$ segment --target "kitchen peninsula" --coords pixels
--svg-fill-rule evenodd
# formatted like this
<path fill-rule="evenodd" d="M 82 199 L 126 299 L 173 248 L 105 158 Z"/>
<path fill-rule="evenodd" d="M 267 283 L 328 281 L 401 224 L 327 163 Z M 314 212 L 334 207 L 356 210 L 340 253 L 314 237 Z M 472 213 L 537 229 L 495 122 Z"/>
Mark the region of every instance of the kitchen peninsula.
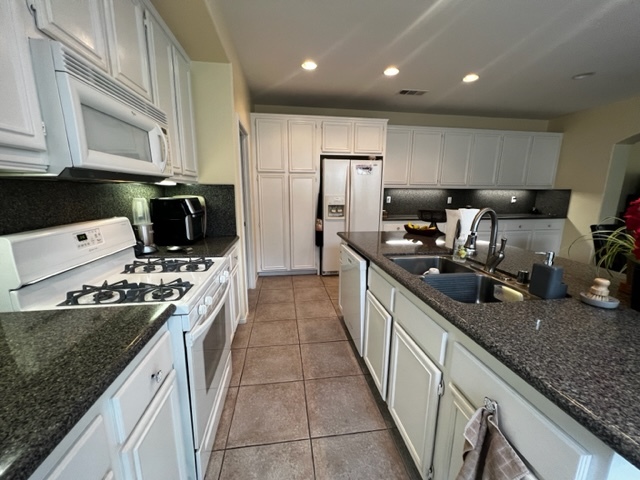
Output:
<path fill-rule="evenodd" d="M 464 304 L 452 300 L 388 259 L 388 255 L 445 255 L 449 252 L 430 238 L 405 235 L 401 232 L 357 232 L 340 235 L 344 241 L 370 261 L 369 273 L 382 279 L 396 291 L 396 310 L 392 317 L 396 326 L 399 296 L 440 329 L 445 332 L 441 356 L 431 355 L 443 371 L 445 395 L 441 400 L 434 459 L 438 479 L 438 463 L 448 466 L 448 460 L 443 460 L 442 445 L 448 440 L 439 437 L 443 429 L 442 410 L 448 389 L 457 391 L 450 380 L 455 372 L 456 352 L 468 349 L 495 373 L 494 378 L 549 421 L 558 429 L 561 438 L 570 438 L 579 454 L 576 470 L 564 475 L 557 472 L 552 478 L 636 478 L 638 471 L 614 455 L 604 444 L 636 467 L 640 467 L 640 406 L 636 400 L 640 395 L 640 379 L 638 372 L 640 333 L 638 329 L 640 314 L 622 305 L 616 310 L 599 309 L 580 302 L 579 293 L 588 291 L 594 277 L 607 275 L 602 270 L 598 276 L 594 267 L 561 258 L 555 264 L 564 267 L 564 281 L 568 286 L 568 297 L 560 300 L 534 300 L 506 303 Z M 507 246 L 506 257 L 497 270 L 514 276 L 521 269 L 530 270 L 533 263 L 542 261 L 542 255 Z M 474 261 L 485 262 L 486 248 L 480 247 Z M 611 293 L 616 296 L 618 277 L 612 281 Z M 505 404 L 501 414 L 508 423 L 509 409 Z M 517 437 L 533 436 L 533 430 L 523 433 L 520 428 Z M 477 408 L 482 397 L 469 399 Z M 542 446 L 548 439 L 539 437 L 534 441 Z M 488 382 L 486 396 L 492 395 Z M 624 465 L 622 475 L 616 464 Z M 458 348 L 458 342 L 466 348 Z"/>

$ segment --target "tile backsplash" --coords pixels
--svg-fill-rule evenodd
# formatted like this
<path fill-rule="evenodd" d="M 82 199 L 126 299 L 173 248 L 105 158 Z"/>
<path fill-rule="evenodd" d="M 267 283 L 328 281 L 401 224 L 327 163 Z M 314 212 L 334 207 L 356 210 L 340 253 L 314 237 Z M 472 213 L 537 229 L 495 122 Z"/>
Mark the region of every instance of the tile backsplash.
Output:
<path fill-rule="evenodd" d="M 563 217 L 567 215 L 571 194 L 571 190 L 502 190 L 480 189 L 414 189 L 388 188 L 384 190 L 383 207 L 389 216 L 417 216 L 420 209 L 443 210 L 449 208 L 453 209 L 467 207 L 480 208 L 489 207 L 501 214 L 508 214 L 531 213 L 536 209 L 540 213 Z M 512 196 L 517 200 L 512 203 Z M 451 198 L 451 203 L 446 202 Z M 387 203 L 389 197 L 391 202 Z"/>
<path fill-rule="evenodd" d="M 236 235 L 234 186 L 230 185 L 189 185 L 161 186 L 149 184 L 125 183 L 104 183 L 74 182 L 55 180 L 10 179 L 3 178 L 0 182 L 0 235 L 3 235 L 70 223 L 120 216 L 132 218 L 132 199 L 137 197 L 150 198 L 162 196 L 184 195 L 191 194 L 205 196 L 207 211 L 207 236 L 217 236 Z"/>

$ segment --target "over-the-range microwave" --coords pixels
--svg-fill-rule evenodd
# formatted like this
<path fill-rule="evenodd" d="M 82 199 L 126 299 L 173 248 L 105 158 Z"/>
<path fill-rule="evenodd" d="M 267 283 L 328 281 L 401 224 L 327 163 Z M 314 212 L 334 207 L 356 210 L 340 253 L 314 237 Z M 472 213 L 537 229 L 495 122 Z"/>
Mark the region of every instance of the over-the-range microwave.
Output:
<path fill-rule="evenodd" d="M 45 126 L 49 165 L 47 173 L 71 178 L 145 181 L 158 181 L 172 175 L 168 138 L 166 114 L 142 97 L 126 88 L 57 41 L 42 39 L 30 39 L 31 55 L 41 109 Z"/>

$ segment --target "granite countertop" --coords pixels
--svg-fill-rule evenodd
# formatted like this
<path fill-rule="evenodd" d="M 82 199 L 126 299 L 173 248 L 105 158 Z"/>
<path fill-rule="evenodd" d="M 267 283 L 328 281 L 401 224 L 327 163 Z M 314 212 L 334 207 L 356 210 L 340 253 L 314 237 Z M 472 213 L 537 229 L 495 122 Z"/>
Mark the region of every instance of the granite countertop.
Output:
<path fill-rule="evenodd" d="M 536 300 L 507 303 L 463 304 L 452 300 L 386 258 L 390 254 L 447 254 L 446 250 L 432 238 L 407 235 L 402 232 L 355 232 L 338 234 L 348 243 L 458 328 L 631 463 L 640 469 L 640 340 L 640 313 L 630 309 L 622 301 L 619 308 L 610 311 L 579 302 L 579 292 L 587 292 L 595 276 L 607 277 L 606 270 L 597 272 L 595 267 L 566 259 L 556 257 L 555 266 L 562 266 L 570 297 L 556 300 Z M 533 262 L 541 262 L 542 256 L 513 247 L 507 247 L 505 259 L 497 270 L 514 276 L 521 269 L 531 270 Z M 423 245 L 386 244 L 390 240 L 399 240 L 403 238 L 421 240 Z M 616 296 L 621 275 L 612 278 L 611 295 Z M 479 246 L 477 259 L 486 259 L 486 247 Z M 538 318 L 542 321 L 540 330 L 534 329 Z"/>
<path fill-rule="evenodd" d="M 567 217 L 548 214 L 538 213 L 498 213 L 497 215 L 498 219 L 565 219 Z M 405 215 L 388 215 L 383 218 L 383 222 L 417 221 L 421 218 L 416 214 L 410 215 L 409 213 Z M 439 224 L 445 222 L 437 222 Z"/>
<path fill-rule="evenodd" d="M 215 236 L 211 237 L 207 237 L 191 245 L 187 245 L 183 251 L 173 252 L 167 251 L 167 246 L 159 246 L 158 251 L 147 255 L 137 255 L 142 258 L 149 257 L 221 257 L 227 255 L 229 251 L 238 239 L 238 236 Z"/>
<path fill-rule="evenodd" d="M 0 480 L 15 480 L 28 478 L 168 319 L 175 310 L 173 304 L 137 306 L 71 309 L 0 314 Z"/>

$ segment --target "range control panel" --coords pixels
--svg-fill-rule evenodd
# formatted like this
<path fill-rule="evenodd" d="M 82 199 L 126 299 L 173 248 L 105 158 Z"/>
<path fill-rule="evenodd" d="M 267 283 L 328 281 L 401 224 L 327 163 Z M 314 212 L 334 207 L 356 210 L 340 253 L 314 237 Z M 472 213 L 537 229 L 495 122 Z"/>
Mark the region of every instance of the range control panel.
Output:
<path fill-rule="evenodd" d="M 93 229 L 88 230 L 81 232 L 76 232 L 72 234 L 78 249 L 81 249 L 102 244 L 104 242 L 101 231 L 98 227 Z"/>

